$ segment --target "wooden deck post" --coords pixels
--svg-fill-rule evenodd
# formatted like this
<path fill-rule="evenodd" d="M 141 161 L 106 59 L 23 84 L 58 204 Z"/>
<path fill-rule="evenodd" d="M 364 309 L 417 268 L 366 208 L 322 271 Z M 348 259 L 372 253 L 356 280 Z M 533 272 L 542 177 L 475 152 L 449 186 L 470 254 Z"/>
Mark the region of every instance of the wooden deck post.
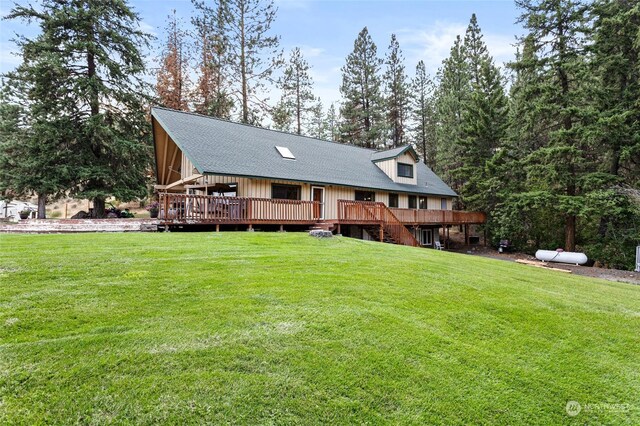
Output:
<path fill-rule="evenodd" d="M 466 224 L 464 226 L 464 231 L 465 245 L 469 246 L 469 226 L 470 225 Z"/>
<path fill-rule="evenodd" d="M 220 224 L 216 224 L 216 232 L 220 232 Z"/>
<path fill-rule="evenodd" d="M 337 228 L 337 233 L 340 234 L 341 234 L 341 225 L 342 224 L 338 223 Z"/>
<path fill-rule="evenodd" d="M 284 232 L 283 224 L 280 224 L 279 231 L 280 232 Z"/>
<path fill-rule="evenodd" d="M 380 242 L 384 242 L 384 229 L 382 224 L 380 224 L 379 233 Z"/>
<path fill-rule="evenodd" d="M 449 248 L 449 238 L 450 234 L 449 227 L 447 227 L 446 230 L 445 247 L 448 248 Z"/>

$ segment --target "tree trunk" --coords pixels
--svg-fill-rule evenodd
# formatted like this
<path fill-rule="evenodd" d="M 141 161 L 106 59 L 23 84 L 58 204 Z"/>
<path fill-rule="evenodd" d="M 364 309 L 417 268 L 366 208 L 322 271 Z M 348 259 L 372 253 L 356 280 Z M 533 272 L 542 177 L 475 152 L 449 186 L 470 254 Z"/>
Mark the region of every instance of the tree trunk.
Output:
<path fill-rule="evenodd" d="M 47 195 L 45 194 L 38 194 L 38 207 L 37 218 L 40 219 L 46 219 L 46 209 Z"/>
<path fill-rule="evenodd" d="M 104 218 L 105 216 L 105 199 L 102 197 L 95 197 L 93 200 L 93 208 L 91 216 L 93 218 Z"/>
<path fill-rule="evenodd" d="M 240 32 L 240 44 L 241 42 L 240 51 L 240 60 L 242 91 L 242 123 L 249 124 L 248 97 L 247 67 L 246 60 L 246 47 L 245 32 L 244 13 L 245 15 L 244 5 L 241 5 Z"/>
<path fill-rule="evenodd" d="M 565 230 L 565 245 L 564 249 L 567 251 L 575 251 L 576 222 L 576 215 L 568 215 L 566 219 Z"/>

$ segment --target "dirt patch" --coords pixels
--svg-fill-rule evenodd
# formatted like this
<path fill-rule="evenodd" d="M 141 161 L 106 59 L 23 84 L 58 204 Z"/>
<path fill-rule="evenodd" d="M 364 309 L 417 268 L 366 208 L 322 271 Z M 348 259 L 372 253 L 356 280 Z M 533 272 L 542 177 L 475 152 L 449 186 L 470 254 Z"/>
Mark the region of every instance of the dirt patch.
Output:
<path fill-rule="evenodd" d="M 640 273 L 629 271 L 613 269 L 598 268 L 594 267 L 573 265 L 558 263 L 547 263 L 552 267 L 571 271 L 573 274 L 603 279 L 611 281 L 630 283 L 640 285 Z M 472 247 L 461 248 L 453 251 L 507 261 L 515 261 L 519 259 L 533 261 L 538 260 L 533 256 L 522 253 L 498 253 L 494 248 L 479 246 L 470 246 Z"/>

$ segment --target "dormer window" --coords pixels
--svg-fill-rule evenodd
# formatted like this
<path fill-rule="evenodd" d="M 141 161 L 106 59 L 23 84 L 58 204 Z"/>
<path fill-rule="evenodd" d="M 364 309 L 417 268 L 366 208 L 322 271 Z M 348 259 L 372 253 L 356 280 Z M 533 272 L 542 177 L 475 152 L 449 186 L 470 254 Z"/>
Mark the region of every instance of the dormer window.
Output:
<path fill-rule="evenodd" d="M 412 164 L 410 164 L 398 162 L 397 165 L 397 173 L 398 177 L 413 178 L 414 176 L 414 168 Z"/>

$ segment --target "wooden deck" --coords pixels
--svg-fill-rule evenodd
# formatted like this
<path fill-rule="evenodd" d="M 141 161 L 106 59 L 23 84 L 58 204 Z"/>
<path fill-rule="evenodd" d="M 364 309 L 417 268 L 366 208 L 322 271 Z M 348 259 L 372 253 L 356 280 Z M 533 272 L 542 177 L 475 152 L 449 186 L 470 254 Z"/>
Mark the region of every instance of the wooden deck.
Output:
<path fill-rule="evenodd" d="M 390 209 L 398 219 L 407 225 L 427 225 L 431 224 L 444 225 L 482 224 L 486 222 L 486 214 L 482 212 L 472 212 L 449 210 L 425 210 L 405 209 L 392 208 Z"/>
<path fill-rule="evenodd" d="M 161 224 L 244 224 L 248 225 L 257 224 L 297 224 L 302 225 L 313 224 L 319 221 L 321 208 L 320 203 L 312 201 L 234 197 L 223 197 L 199 195 L 173 194 L 159 194 L 160 209 L 158 218 Z"/>
<path fill-rule="evenodd" d="M 338 200 L 338 218 L 321 218 L 322 205 L 318 202 L 310 201 L 240 197 L 228 197 L 159 193 L 160 211 L 158 217 L 160 224 L 241 224 L 245 225 L 262 224 L 291 225 L 311 225 L 323 220 L 336 223 L 369 226 L 378 226 L 384 222 L 391 228 L 399 226 L 437 225 L 456 225 L 481 224 L 486 221 L 485 213 L 444 210 L 424 210 L 389 208 L 379 202 L 367 202 L 348 200 Z M 405 239 L 403 231 L 399 229 L 391 232 L 399 239 Z"/>

